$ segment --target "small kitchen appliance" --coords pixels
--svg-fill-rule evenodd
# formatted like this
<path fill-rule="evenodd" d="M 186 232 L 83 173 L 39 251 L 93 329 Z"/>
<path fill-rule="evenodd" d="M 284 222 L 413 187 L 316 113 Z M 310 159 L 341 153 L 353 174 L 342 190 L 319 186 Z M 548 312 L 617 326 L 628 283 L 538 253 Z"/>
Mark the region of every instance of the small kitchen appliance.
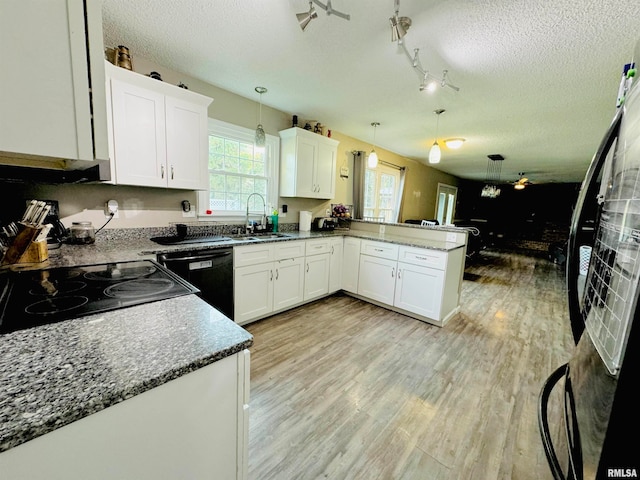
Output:
<path fill-rule="evenodd" d="M 316 217 L 312 224 L 313 230 L 318 231 L 333 231 L 337 226 L 338 222 L 336 218 L 330 217 Z"/>
<path fill-rule="evenodd" d="M 0 277 L 0 333 L 6 333 L 88 315 L 199 292 L 196 288 L 154 261 L 150 260 L 131 261 L 69 267 L 61 267 L 38 270 L 6 271 Z"/>

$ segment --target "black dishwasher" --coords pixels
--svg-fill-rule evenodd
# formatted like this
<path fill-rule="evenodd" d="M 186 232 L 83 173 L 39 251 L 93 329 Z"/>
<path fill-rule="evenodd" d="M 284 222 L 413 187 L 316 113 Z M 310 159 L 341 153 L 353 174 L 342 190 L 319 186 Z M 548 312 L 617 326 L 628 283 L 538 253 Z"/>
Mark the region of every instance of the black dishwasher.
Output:
<path fill-rule="evenodd" d="M 233 248 L 221 248 L 210 250 L 193 250 L 158 254 L 157 259 L 159 263 L 175 273 L 200 290 L 199 296 L 211 305 L 219 310 L 232 320 L 233 318 Z"/>

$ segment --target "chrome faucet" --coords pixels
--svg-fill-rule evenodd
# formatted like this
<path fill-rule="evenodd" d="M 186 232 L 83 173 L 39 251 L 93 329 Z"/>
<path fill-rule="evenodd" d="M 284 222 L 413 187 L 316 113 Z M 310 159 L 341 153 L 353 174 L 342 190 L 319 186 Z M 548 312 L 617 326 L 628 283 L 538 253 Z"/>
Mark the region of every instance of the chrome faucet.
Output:
<path fill-rule="evenodd" d="M 249 205 L 251 197 L 255 195 L 260 197 L 263 202 L 263 213 L 261 221 L 262 228 L 265 228 L 266 218 L 266 202 L 264 198 L 261 194 L 257 193 L 252 193 L 247 197 L 246 216 L 245 229 L 245 233 L 252 233 L 252 228 L 249 223 Z"/>

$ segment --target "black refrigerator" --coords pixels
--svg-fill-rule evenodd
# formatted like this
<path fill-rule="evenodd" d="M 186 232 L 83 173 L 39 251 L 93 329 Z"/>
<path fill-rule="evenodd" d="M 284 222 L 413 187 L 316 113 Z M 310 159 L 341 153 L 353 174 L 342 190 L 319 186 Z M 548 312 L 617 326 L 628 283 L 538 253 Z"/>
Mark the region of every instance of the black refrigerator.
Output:
<path fill-rule="evenodd" d="M 592 161 L 581 187 L 572 220 L 567 255 L 567 280 L 569 315 L 576 347 L 568 363 L 559 367 L 546 381 L 539 396 L 538 417 L 543 444 L 553 479 L 589 479 L 640 478 L 640 401 L 635 395 L 640 382 L 640 304 L 640 83 L 633 77 L 634 69 L 631 63 L 625 66 L 614 117 Z M 587 268 L 580 269 L 580 248 L 591 247 Z M 590 238 L 584 235 L 584 225 L 590 222 L 593 227 Z M 636 47 L 635 59 L 640 51 Z"/>

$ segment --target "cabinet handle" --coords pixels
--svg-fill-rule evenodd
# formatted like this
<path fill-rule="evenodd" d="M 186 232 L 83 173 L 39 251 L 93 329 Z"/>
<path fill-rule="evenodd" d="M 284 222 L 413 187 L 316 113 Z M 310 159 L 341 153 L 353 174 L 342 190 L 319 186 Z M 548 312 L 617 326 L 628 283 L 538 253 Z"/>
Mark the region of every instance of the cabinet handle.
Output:
<path fill-rule="evenodd" d="M 273 281 L 273 270 L 270 270 L 270 281 Z"/>
<path fill-rule="evenodd" d="M 279 272 L 277 268 L 276 270 L 276 277 L 275 275 L 276 280 L 278 280 L 279 274 Z"/>
<path fill-rule="evenodd" d="M 307 262 L 306 267 L 306 271 L 308 274 L 309 270 L 309 265 Z"/>
<path fill-rule="evenodd" d="M 397 279 L 401 279 L 401 269 L 398 269 L 397 274 Z"/>
<path fill-rule="evenodd" d="M 421 260 L 425 260 L 426 262 L 427 258 L 427 257 L 420 256 L 416 255 L 415 258 Z"/>
<path fill-rule="evenodd" d="M 392 268 L 392 278 L 395 277 L 395 268 Z"/>
<path fill-rule="evenodd" d="M 381 252 L 385 251 L 383 249 L 375 248 L 374 247 L 374 251 Z"/>
<path fill-rule="evenodd" d="M 161 178 L 164 179 L 165 171 L 165 169 L 164 165 L 161 165 Z"/>
<path fill-rule="evenodd" d="M 332 244 L 331 249 L 331 253 L 333 256 L 334 252 L 334 247 Z"/>
<path fill-rule="evenodd" d="M 175 166 L 171 165 L 171 178 L 173 181 L 174 177 L 174 167 Z"/>

